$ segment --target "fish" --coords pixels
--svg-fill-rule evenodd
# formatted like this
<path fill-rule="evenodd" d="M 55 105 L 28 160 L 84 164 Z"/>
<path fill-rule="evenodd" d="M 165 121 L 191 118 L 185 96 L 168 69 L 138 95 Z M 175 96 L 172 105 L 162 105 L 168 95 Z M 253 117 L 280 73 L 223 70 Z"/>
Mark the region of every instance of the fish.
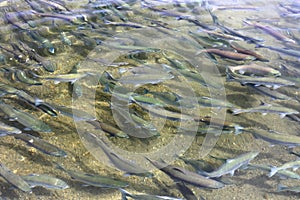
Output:
<path fill-rule="evenodd" d="M 255 26 L 253 27 L 258 28 L 264 31 L 264 32 L 269 34 L 275 38 L 281 41 L 287 42 L 291 43 L 296 44 L 296 41 L 290 38 L 289 38 L 273 28 L 267 25 L 263 25 L 258 23 L 254 23 L 246 20 L 242 21 L 248 25 Z"/>
<path fill-rule="evenodd" d="M 97 120 L 93 120 L 95 121 L 89 121 L 89 123 L 93 125 L 96 129 L 101 129 L 106 132 L 113 136 L 116 136 L 122 138 L 129 138 L 129 137 L 126 133 L 119 129 L 106 123 L 101 122 Z"/>
<path fill-rule="evenodd" d="M 164 109 L 163 107 L 151 105 L 145 103 L 139 102 L 136 103 L 141 106 L 143 109 L 147 110 L 153 114 L 160 117 L 165 118 L 176 121 L 184 121 L 193 120 L 194 118 L 192 116 L 182 113 L 175 112 Z"/>
<path fill-rule="evenodd" d="M 14 173 L 2 163 L 0 163 L 0 174 L 6 181 L 22 191 L 31 193 L 32 191 L 28 183 L 25 181 L 18 175 Z"/>
<path fill-rule="evenodd" d="M 21 176 L 22 179 L 27 182 L 31 189 L 32 188 L 39 187 L 43 187 L 47 189 L 56 189 L 63 190 L 69 188 L 69 185 L 65 182 L 62 180 L 52 176 L 44 174 L 31 174 L 27 175 Z"/>
<path fill-rule="evenodd" d="M 34 131 L 41 132 L 50 132 L 52 131 L 50 127 L 42 121 L 38 119 L 34 116 L 30 114 L 16 109 L 9 105 L 5 104 L 5 103 L 0 101 L 0 108 L 10 119 L 18 121 L 21 124 L 25 126 L 25 127 Z"/>
<path fill-rule="evenodd" d="M 253 51 L 239 47 L 237 44 L 230 43 L 230 46 L 238 52 L 241 53 L 250 55 L 255 57 L 257 61 L 258 60 L 264 62 L 268 62 L 270 61 L 261 55 Z"/>
<path fill-rule="evenodd" d="M 97 145 L 98 147 L 102 149 L 102 150 L 107 156 L 113 165 L 120 170 L 123 171 L 128 175 L 135 175 L 140 176 L 151 177 L 154 175 L 150 172 L 149 172 L 136 164 L 132 162 L 121 157 L 112 151 L 112 150 L 103 140 L 92 133 L 86 132 L 85 135 L 85 139 L 91 144 Z"/>
<path fill-rule="evenodd" d="M 136 200 L 183 200 L 182 198 L 178 198 L 165 196 L 156 195 L 142 194 L 135 194 L 129 193 L 129 192 L 125 190 L 120 188 L 119 191 L 121 192 L 122 196 L 122 200 L 127 200 L 127 197 L 129 197 Z"/>
<path fill-rule="evenodd" d="M 261 152 L 256 151 L 252 151 L 252 152 L 245 153 L 240 155 L 233 159 L 227 159 L 225 163 L 216 170 L 212 172 L 206 173 L 204 174 L 207 176 L 211 178 L 218 177 L 220 177 L 224 175 L 229 173 L 232 177 L 233 176 L 235 171 L 243 166 L 249 165 L 247 164 L 256 157 Z"/>
<path fill-rule="evenodd" d="M 127 182 L 120 180 L 115 179 L 107 176 L 103 176 L 98 174 L 90 174 L 83 172 L 70 170 L 66 169 L 62 166 L 57 163 L 57 168 L 58 168 L 64 171 L 71 177 L 75 180 L 79 182 L 83 183 L 90 186 L 105 188 L 121 188 L 129 186 L 129 185 Z"/>
<path fill-rule="evenodd" d="M 281 76 L 281 72 L 277 70 L 267 66 L 258 65 L 254 63 L 250 63 L 252 64 L 246 65 L 232 66 L 228 66 L 228 67 L 234 74 L 237 70 L 239 73 L 239 74 L 246 75 L 263 76 L 274 76 L 276 77 Z"/>
<path fill-rule="evenodd" d="M 300 146 L 300 137 L 295 135 L 285 134 L 276 133 L 271 131 L 257 128 L 245 128 L 244 131 L 252 133 L 254 137 L 263 139 L 264 140 L 273 144 L 277 144 L 289 147 L 290 148 L 298 146 Z"/>
<path fill-rule="evenodd" d="M 35 12 L 36 15 L 40 17 L 52 18 L 61 19 L 65 21 L 69 22 L 76 25 L 80 25 L 85 23 L 86 22 L 87 22 L 86 16 L 82 14 L 78 14 L 68 15 L 55 13 Z M 54 51 L 53 52 L 54 54 Z"/>
<path fill-rule="evenodd" d="M 284 100 L 290 100 L 291 98 L 291 97 L 281 93 L 276 90 L 273 90 L 269 88 L 261 86 L 257 86 L 257 87 L 253 85 L 248 85 L 252 88 L 256 91 L 257 91 L 262 94 L 270 97 L 273 99 Z"/>
<path fill-rule="evenodd" d="M 276 175 L 283 179 L 289 178 L 292 179 L 300 179 L 300 175 L 294 172 L 287 170 L 278 170 L 276 174 L 274 175 Z M 271 165 L 259 164 L 253 164 L 249 163 L 247 167 L 247 169 L 258 169 L 266 171 L 270 171 L 272 167 Z"/>
<path fill-rule="evenodd" d="M 41 63 L 42 67 L 49 72 L 53 72 L 55 71 L 57 67 L 56 63 L 41 56 L 32 48 L 27 45 L 27 44 L 20 41 L 19 40 L 19 44 L 26 50 L 30 57 L 34 59 L 36 61 L 40 63 Z M 49 46 L 48 44 L 47 46 Z"/>
<path fill-rule="evenodd" d="M 250 84 L 256 86 L 263 86 L 274 89 L 277 89 L 284 86 L 294 86 L 295 84 L 296 83 L 277 77 L 253 77 L 241 75 L 228 71 L 230 70 L 227 66 L 226 71 L 226 80 L 229 81 L 234 81 L 238 82 L 242 85 L 246 85 Z"/>
<path fill-rule="evenodd" d="M 185 198 L 185 199 L 190 200 L 198 200 L 198 199 L 192 190 L 186 186 L 183 182 L 177 182 L 176 185 L 176 187 L 181 193 Z"/>
<path fill-rule="evenodd" d="M 162 72 L 158 72 L 155 74 L 144 74 L 132 75 L 122 76 L 117 82 L 125 85 L 129 85 L 127 84 L 133 85 L 136 87 L 146 84 L 156 84 L 169 80 L 173 79 L 175 77 L 171 74 Z"/>
<path fill-rule="evenodd" d="M 0 123 L 0 137 L 3 136 L 9 135 L 12 134 L 19 134 L 23 132 L 17 128 L 16 128 L 12 126 L 7 125 L 1 122 Z"/>
<path fill-rule="evenodd" d="M 215 107 L 222 108 L 228 108 L 233 109 L 231 108 L 236 108 L 237 106 L 225 100 L 221 99 L 212 98 L 204 96 L 202 96 L 197 98 L 198 102 L 201 106 Z"/>
<path fill-rule="evenodd" d="M 76 81 L 85 77 L 92 74 L 88 73 L 84 73 L 82 74 L 76 73 L 71 73 L 69 74 L 60 74 L 50 75 L 40 76 L 35 74 L 34 76 L 35 76 L 41 79 L 49 80 L 54 81 L 54 84 L 57 84 L 61 82 L 70 82 L 72 84 L 76 82 Z"/>
<path fill-rule="evenodd" d="M 22 70 L 17 70 L 19 69 L 15 70 L 14 74 L 15 76 L 20 82 L 31 85 L 41 85 L 43 84 L 39 81 L 35 79 L 28 77 L 28 75 Z"/>
<path fill-rule="evenodd" d="M 42 139 L 31 135 L 30 134 L 20 133 L 22 134 L 15 135 L 13 136 L 17 139 L 19 139 L 27 143 L 28 145 L 33 147 L 48 155 L 54 156 L 57 157 L 66 157 L 67 155 L 67 153 L 63 150 L 54 145 L 53 145 Z"/>
<path fill-rule="evenodd" d="M 244 60 L 255 60 L 257 59 L 253 56 L 247 54 L 239 53 L 231 51 L 229 51 L 218 49 L 205 49 L 196 53 L 196 55 L 198 55 L 205 52 L 205 53 L 214 54 L 215 54 L 222 57 L 231 59 L 239 61 Z"/>
<path fill-rule="evenodd" d="M 266 45 L 258 44 L 257 43 L 256 48 L 265 48 L 275 51 L 285 54 L 290 56 L 295 57 L 299 59 L 300 59 L 300 51 L 298 50 L 291 49 L 279 47 L 268 46 Z"/>
<path fill-rule="evenodd" d="M 68 38 L 65 32 L 61 32 L 60 35 L 61 41 L 65 44 L 69 46 L 73 45 L 72 44 L 72 41 Z"/>
<path fill-rule="evenodd" d="M 52 7 L 56 10 L 61 11 L 71 11 L 61 3 L 63 1 L 51 1 L 39 0 L 38 2 L 45 5 Z"/>
<path fill-rule="evenodd" d="M 162 101 L 159 99 L 147 96 L 135 94 L 132 94 L 130 98 L 133 102 L 140 103 L 145 103 L 150 105 L 159 106 L 163 107 L 167 105 Z"/>
<path fill-rule="evenodd" d="M 271 167 L 271 168 L 270 172 L 269 177 L 271 177 L 276 174 L 279 170 L 284 170 L 290 168 L 292 168 L 294 172 L 296 170 L 300 167 L 300 160 L 297 160 L 295 161 L 288 162 L 279 167 L 273 167 L 275 166 Z"/>
<path fill-rule="evenodd" d="M 253 108 L 243 109 L 233 109 L 232 111 L 234 116 L 235 115 L 243 113 L 253 113 L 258 112 L 263 114 L 264 115 L 268 113 L 272 113 L 279 114 L 281 118 L 283 118 L 288 115 L 298 114 L 300 113 L 296 110 L 278 105 L 276 104 L 268 104 L 264 103 L 264 104 Z"/>
<path fill-rule="evenodd" d="M 167 163 L 155 161 L 148 158 L 147 159 L 148 161 L 157 168 L 165 173 L 177 181 L 182 181 L 196 186 L 213 189 L 218 189 L 224 187 L 223 183 L 206 177 L 191 171 L 175 166 L 165 164 Z"/>
<path fill-rule="evenodd" d="M 241 38 L 249 43 L 252 43 L 257 44 L 264 41 L 263 39 L 259 39 L 244 35 L 245 34 L 240 33 L 237 31 L 226 26 L 221 23 L 220 22 L 217 16 L 209 9 L 208 8 L 209 13 L 211 16 L 213 20 L 214 24 L 215 24 L 222 30 L 226 33 Z"/>
<path fill-rule="evenodd" d="M 293 192 L 298 193 L 300 192 L 300 186 L 294 186 L 290 187 L 280 184 L 278 184 L 277 192 L 278 190 L 278 192 L 289 191 Z"/>
<path fill-rule="evenodd" d="M 55 53 L 55 49 L 53 45 L 48 39 L 41 36 L 38 32 L 34 31 L 27 31 L 27 34 L 34 40 L 38 41 L 41 45 L 43 48 L 47 49 L 49 53 L 53 54 Z"/>
<path fill-rule="evenodd" d="M 51 104 L 50 106 L 59 113 L 66 116 L 71 118 L 75 121 L 77 122 L 80 121 L 92 121 L 96 120 L 96 117 L 93 115 L 85 111 L 70 107 L 55 105 L 56 104 Z"/>

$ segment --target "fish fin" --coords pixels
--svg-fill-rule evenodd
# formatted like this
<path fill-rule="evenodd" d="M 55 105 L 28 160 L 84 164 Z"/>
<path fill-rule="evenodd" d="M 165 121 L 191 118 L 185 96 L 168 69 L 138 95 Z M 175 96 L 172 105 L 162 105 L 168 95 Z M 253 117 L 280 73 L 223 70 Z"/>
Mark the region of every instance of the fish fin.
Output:
<path fill-rule="evenodd" d="M 235 170 L 233 170 L 229 172 L 231 176 L 235 176 L 234 175 Z"/>
<path fill-rule="evenodd" d="M 231 163 L 234 159 L 228 159 L 227 158 L 226 163 Z"/>
<path fill-rule="evenodd" d="M 281 87 L 280 85 L 274 85 L 273 84 L 272 89 L 275 90 Z"/>
<path fill-rule="evenodd" d="M 292 170 L 295 171 L 299 168 L 299 166 L 296 166 L 292 167 Z"/>
<path fill-rule="evenodd" d="M 22 130 L 28 131 L 31 131 L 31 129 L 27 127 Z"/>
<path fill-rule="evenodd" d="M 239 72 L 239 73 L 243 75 L 244 73 L 245 75 L 245 70 L 240 69 Z"/>
<path fill-rule="evenodd" d="M 271 167 L 270 173 L 269 173 L 268 177 L 271 177 L 277 173 L 278 169 L 277 167 Z"/>
<path fill-rule="evenodd" d="M 262 113 L 263 116 L 267 115 L 267 113 Z"/>
<path fill-rule="evenodd" d="M 54 84 L 59 84 L 61 82 L 59 81 L 54 81 Z"/>
<path fill-rule="evenodd" d="M 277 191 L 279 192 L 285 189 L 286 188 L 288 188 L 284 185 L 280 184 L 278 184 Z"/>
<path fill-rule="evenodd" d="M 35 98 L 34 102 L 36 107 L 37 106 L 39 106 L 42 102 L 43 104 L 43 100 L 39 99 L 40 98 Z"/>
<path fill-rule="evenodd" d="M 281 113 L 280 116 L 281 119 L 285 117 L 286 115 L 286 113 Z"/>
<path fill-rule="evenodd" d="M 235 135 L 237 135 L 241 133 L 243 131 L 240 131 L 244 129 L 245 128 L 238 125 L 236 125 L 234 126 L 235 132 L 234 130 Z"/>
<path fill-rule="evenodd" d="M 232 109 L 233 116 L 234 115 L 236 115 L 242 113 L 244 111 L 241 109 Z"/>

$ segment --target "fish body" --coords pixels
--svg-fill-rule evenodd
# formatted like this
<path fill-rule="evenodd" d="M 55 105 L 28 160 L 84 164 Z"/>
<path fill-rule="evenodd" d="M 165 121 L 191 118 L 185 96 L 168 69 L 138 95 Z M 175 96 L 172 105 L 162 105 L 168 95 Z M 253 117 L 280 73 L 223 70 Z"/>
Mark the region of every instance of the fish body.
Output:
<path fill-rule="evenodd" d="M 229 68 L 226 68 L 227 81 L 236 81 L 243 85 L 247 85 L 250 84 L 256 86 L 263 86 L 274 89 L 277 89 L 284 86 L 294 86 L 295 84 L 295 83 L 281 78 L 275 77 L 255 77 L 240 75 L 229 71 Z"/>
<path fill-rule="evenodd" d="M 78 80 L 83 78 L 89 75 L 89 73 L 80 74 L 76 73 L 72 73 L 68 74 L 62 74 L 52 75 L 44 76 L 40 76 L 34 75 L 37 76 L 39 78 L 47 80 L 51 80 L 54 81 L 55 84 L 57 84 L 61 82 L 70 82 L 72 84 Z"/>
<path fill-rule="evenodd" d="M 15 70 L 15 73 L 14 71 L 15 76 L 20 82 L 31 85 L 41 85 L 43 84 L 39 81 L 29 77 L 28 76 L 23 70 Z"/>
<path fill-rule="evenodd" d="M 30 187 L 28 183 L 22 179 L 19 175 L 15 174 L 8 168 L 4 165 L 5 164 L 0 163 L 0 175 L 8 182 L 17 188 L 25 192 L 32 192 Z"/>
<path fill-rule="evenodd" d="M 21 176 L 23 180 L 24 180 L 29 184 L 30 188 L 34 188 L 38 186 L 43 187 L 49 189 L 59 189 L 61 190 L 69 188 L 69 185 L 65 182 L 62 180 L 52 176 L 44 174 L 29 174 L 31 175 Z"/>
<path fill-rule="evenodd" d="M 146 74 L 132 75 L 122 76 L 122 78 L 118 80 L 119 83 L 127 85 L 127 84 L 131 84 L 137 86 L 143 85 L 146 84 L 157 84 L 165 81 L 173 79 L 175 77 L 171 74 L 167 73 L 158 73 L 156 74 Z"/>
<path fill-rule="evenodd" d="M 220 182 L 206 177 L 201 175 L 194 172 L 189 171 L 185 169 L 175 166 L 170 165 L 166 166 L 166 164 L 161 162 L 155 161 L 148 159 L 154 166 L 162 171 L 168 175 L 172 178 L 176 180 L 182 181 L 198 186 L 212 189 L 216 189 L 224 187 L 224 184 Z"/>
<path fill-rule="evenodd" d="M 234 66 L 229 66 L 229 69 L 233 72 L 235 73 L 237 70 L 240 74 L 244 75 L 248 75 L 263 76 L 281 76 L 281 73 L 277 70 L 270 67 L 258 65 L 253 63 L 253 64 L 246 65 Z"/>
<path fill-rule="evenodd" d="M 63 150 L 51 144 L 40 138 L 27 134 L 22 133 L 14 136 L 16 137 L 14 138 L 19 139 L 27 143 L 28 145 L 33 147 L 39 150 L 44 153 L 52 156 L 61 157 L 66 157 L 67 155 L 67 153 Z"/>
<path fill-rule="evenodd" d="M 119 189 L 122 194 L 122 200 L 127 200 L 127 197 L 129 197 L 135 200 L 184 200 L 180 198 L 179 198 L 164 196 L 155 195 L 143 194 L 135 194 L 129 193 L 129 192 L 125 190 L 120 188 L 121 189 Z"/>
<path fill-rule="evenodd" d="M 4 103 L 0 101 L 0 108 L 10 119 L 18 121 L 19 123 L 32 130 L 39 132 L 50 132 L 52 131 L 50 127 L 42 121 L 30 114 L 16 109 L 11 106 Z"/>
<path fill-rule="evenodd" d="M 270 171 L 269 177 L 271 177 L 275 174 L 280 170 L 284 170 L 290 168 L 292 168 L 294 172 L 296 170 L 300 167 L 300 160 L 295 160 L 297 161 L 288 162 L 279 167 L 272 167 Z"/>
<path fill-rule="evenodd" d="M 88 174 L 83 172 L 68 170 L 63 167 L 60 165 L 58 165 L 58 168 L 61 169 L 71 176 L 75 180 L 90 186 L 105 188 L 120 188 L 127 187 L 129 184 L 126 182 L 119 180 L 114 179 L 107 176 L 104 176 L 96 174 Z"/>
<path fill-rule="evenodd" d="M 0 137 L 3 136 L 11 134 L 20 134 L 22 131 L 17 128 L 16 128 L 12 126 L 7 125 L 1 122 L 0 123 Z"/>
<path fill-rule="evenodd" d="M 203 52 L 215 54 L 222 57 L 231 59 L 240 61 L 241 60 L 253 60 L 257 59 L 253 56 L 246 54 L 240 53 L 229 51 L 222 50 L 218 49 L 206 49 L 199 52 L 201 53 Z M 197 54 L 199 54 L 198 52 Z"/>
<path fill-rule="evenodd" d="M 248 21 L 244 21 L 246 24 L 254 26 L 256 28 L 258 28 L 264 31 L 264 32 L 269 34 L 275 38 L 281 41 L 287 42 L 295 44 L 296 43 L 293 39 L 289 38 L 273 28 L 269 26 L 260 24 L 258 23 L 253 23 Z"/>
<path fill-rule="evenodd" d="M 253 151 L 254 152 L 250 152 L 240 155 L 237 157 L 233 159 L 229 159 L 225 161 L 227 162 L 225 163 L 219 168 L 215 171 L 208 173 L 204 174 L 207 175 L 209 177 L 220 177 L 224 175 L 230 173 L 233 177 L 235 170 L 236 170 L 241 167 L 246 165 L 259 154 L 259 152 Z"/>
<path fill-rule="evenodd" d="M 284 107 L 279 105 L 263 104 L 263 105 L 257 107 L 246 109 L 234 109 L 232 110 L 234 115 L 240 114 L 243 113 L 253 113 L 258 112 L 264 114 L 268 113 L 272 113 L 279 114 L 281 118 L 285 117 L 287 115 L 298 114 L 300 113 L 296 110 L 289 108 Z"/>
<path fill-rule="evenodd" d="M 287 170 L 285 170 L 281 169 L 283 170 L 278 170 L 275 175 L 279 176 L 280 178 L 284 178 L 284 179 L 288 178 L 293 179 L 300 179 L 300 175 L 294 172 Z M 260 169 L 265 171 L 269 171 L 270 173 L 270 171 L 272 167 L 273 166 L 261 164 L 248 164 L 247 169 Z"/>
<path fill-rule="evenodd" d="M 300 186 L 296 186 L 292 187 L 285 186 L 281 184 L 279 184 L 277 190 L 278 192 L 289 191 L 293 192 L 300 193 Z"/>
<path fill-rule="evenodd" d="M 107 156 L 111 162 L 117 168 L 122 171 L 126 172 L 126 174 L 133 175 L 144 176 L 151 177 L 154 175 L 136 164 L 128 160 L 124 159 L 112 151 L 109 147 L 103 140 L 92 133 L 88 133 L 87 131 L 85 139 L 89 141 L 88 142 L 95 144 L 100 147 Z"/>
<path fill-rule="evenodd" d="M 89 113 L 82 110 L 80 110 L 70 107 L 54 105 L 55 104 L 51 104 L 51 107 L 59 113 L 68 117 L 73 118 L 74 121 L 92 121 L 96 120 L 96 117 Z"/>
<path fill-rule="evenodd" d="M 255 47 L 260 48 L 267 48 L 271 50 L 279 52 L 290 56 L 295 57 L 299 59 L 300 59 L 300 51 L 298 50 L 283 48 L 270 46 L 264 45 L 260 45 L 260 44 Z"/>
<path fill-rule="evenodd" d="M 284 145 L 284 146 L 293 147 L 300 146 L 300 138 L 299 136 L 284 134 L 280 134 L 268 131 L 268 130 L 261 129 L 255 128 L 244 129 L 247 131 L 253 134 L 255 137 L 260 138 L 268 142 L 275 144 Z"/>

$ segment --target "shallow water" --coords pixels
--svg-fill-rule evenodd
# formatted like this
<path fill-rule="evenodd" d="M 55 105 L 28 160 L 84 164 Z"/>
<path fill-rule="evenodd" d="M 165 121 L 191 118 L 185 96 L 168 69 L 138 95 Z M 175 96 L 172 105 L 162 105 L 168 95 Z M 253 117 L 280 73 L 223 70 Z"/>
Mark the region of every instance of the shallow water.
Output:
<path fill-rule="evenodd" d="M 65 173 L 55 167 L 56 162 L 71 170 L 104 175 L 128 181 L 130 186 L 125 189 L 131 192 L 182 197 L 181 193 L 177 190 L 174 181 L 144 160 L 145 156 L 164 161 L 192 170 L 191 166 L 176 158 L 178 155 L 192 159 L 202 159 L 216 168 L 222 164 L 221 160 L 212 157 L 224 159 L 232 158 L 249 151 L 261 151 L 251 163 L 279 166 L 286 162 L 298 159 L 295 155 L 289 154 L 287 147 L 277 145 L 273 146 L 262 140 L 254 138 L 250 133 L 244 132 L 238 135 L 226 134 L 216 137 L 195 134 L 198 124 L 194 122 L 169 120 L 144 111 L 137 105 L 128 105 L 108 94 L 109 84 L 98 83 L 98 78 L 89 76 L 78 81 L 73 85 L 63 82 L 56 84 L 50 80 L 42 80 L 42 85 L 29 85 L 16 79 L 13 70 L 18 69 L 31 71 L 43 76 L 51 74 L 67 74 L 77 65 L 77 73 L 89 72 L 100 76 L 105 71 L 110 73 L 114 79 L 120 79 L 133 74 L 128 71 L 122 74 L 122 70 L 135 69 L 140 66 L 154 68 L 159 64 L 172 64 L 168 58 L 180 60 L 186 64 L 187 69 L 192 70 L 201 75 L 207 87 L 188 77 L 179 69 L 163 68 L 152 70 L 162 75 L 170 70 L 175 78 L 159 82 L 153 85 L 142 82 L 138 85 L 119 88 L 119 92 L 143 94 L 146 89 L 153 92 L 172 92 L 184 97 L 207 96 L 228 101 L 243 108 L 257 107 L 261 102 L 276 103 L 299 111 L 299 81 L 294 87 L 282 87 L 276 90 L 290 97 L 290 100 L 275 100 L 237 82 L 227 82 L 225 72 L 226 67 L 245 63 L 216 56 L 215 60 L 205 53 L 196 54 L 205 48 L 205 43 L 200 43 L 192 37 L 191 32 L 204 36 L 209 36 L 205 31 L 217 28 L 203 1 L 177 1 L 173 4 L 166 1 L 79 1 L 65 1 L 65 7 L 71 11 L 63 11 L 39 2 L 41 12 L 55 15 L 64 13 L 64 16 L 78 16 L 80 20 L 71 22 L 60 17 L 46 17 L 33 15 L 33 18 L 25 23 L 23 15 L 18 15 L 16 20 L 8 20 L 6 13 L 25 13 L 34 9 L 24 1 L 1 1 L 1 16 L 0 45 L 8 49 L 12 49 L 10 44 L 22 41 L 35 50 L 38 54 L 56 64 L 55 72 L 48 72 L 35 60 L 27 54 L 28 60 L 13 55 L 5 49 L 1 49 L 1 56 L 7 59 L 1 61 L 1 82 L 25 91 L 33 96 L 53 104 L 67 106 L 82 110 L 96 116 L 99 121 L 123 128 L 130 138 L 110 137 L 84 121 L 75 121 L 71 118 L 60 114 L 56 117 L 52 117 L 37 109 L 14 96 L 9 94 L 1 97 L 4 102 L 39 118 L 52 127 L 52 133 L 35 132 L 26 130 L 23 132 L 38 136 L 66 151 L 68 156 L 64 158 L 51 157 L 10 136 L 0 137 L 0 160 L 16 174 L 23 175 L 34 173 L 41 174 L 50 174 L 67 182 L 71 188 L 64 190 L 49 190 L 35 187 L 30 194 L 12 188 L 5 180 L 0 179 L 0 199 L 121 199 L 121 193 L 115 189 L 105 189 L 87 186 L 73 180 Z M 281 15 L 289 12 L 278 4 L 292 4 L 294 1 L 226 1 L 227 4 L 209 0 L 206 5 L 218 18 L 220 23 L 245 35 L 264 40 L 263 44 L 271 46 L 299 50 L 299 17 Z M 196 195 L 205 199 L 299 199 L 299 194 L 291 192 L 277 192 L 278 183 L 291 186 L 299 186 L 299 180 L 288 179 L 283 181 L 276 176 L 269 178 L 267 172 L 241 169 L 236 171 L 235 176 L 225 175 L 232 183 L 220 189 L 210 190 L 189 185 Z M 184 101 L 178 106 L 181 112 L 193 116 L 211 116 L 213 120 L 224 120 L 246 127 L 253 127 L 271 130 L 284 134 L 299 135 L 299 122 L 287 117 L 281 118 L 276 114 L 245 113 L 238 115 L 234 115 L 225 109 L 198 106 L 194 109 L 187 108 Z M 102 151 L 86 140 L 85 130 L 106 138 L 117 153 L 154 173 L 154 178 L 127 175 L 108 164 L 108 160 Z M 250 44 L 243 40 L 235 40 L 238 45 L 263 55 L 270 62 L 252 61 L 244 61 L 269 66 L 280 71 L 283 78 L 298 77 L 299 58 L 276 52 L 266 48 L 255 48 L 255 44 Z M 149 121 L 158 129 L 160 136 L 148 138 L 138 138 L 133 134 L 138 132 L 118 118 L 110 106 L 111 102 L 116 105 L 120 103 Z M 283 42 L 261 30 L 243 23 L 245 19 L 274 27 L 288 37 L 296 40 L 295 44 Z M 55 49 L 54 55 L 37 39 L 31 36 L 32 31 L 49 40 Z M 1 121 L 22 129 L 22 125 L 10 121 L 1 113 Z M 190 128 L 192 135 L 181 134 L 178 128 Z M 73 86 L 82 86 L 82 95 L 75 94 Z M 292 66 L 291 71 L 281 68 L 282 65 Z M 217 43 L 214 48 L 228 48 Z M 64 33 L 71 43 L 62 39 Z M 295 147 L 293 151 L 298 152 L 300 147 Z M 182 98 L 189 101 L 194 98 Z"/>

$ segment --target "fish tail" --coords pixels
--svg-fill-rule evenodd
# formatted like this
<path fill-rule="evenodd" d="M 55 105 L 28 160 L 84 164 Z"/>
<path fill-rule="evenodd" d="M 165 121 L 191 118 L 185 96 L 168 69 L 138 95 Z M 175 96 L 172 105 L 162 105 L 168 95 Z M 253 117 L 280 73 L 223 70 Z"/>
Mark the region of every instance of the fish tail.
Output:
<path fill-rule="evenodd" d="M 277 167 L 272 167 L 270 173 L 269 172 L 269 177 L 271 177 L 277 173 L 278 169 Z"/>
<path fill-rule="evenodd" d="M 132 197 L 132 195 L 127 191 L 125 189 L 119 188 L 119 192 L 120 191 L 122 196 L 122 200 L 127 200 L 127 196 Z"/>
<path fill-rule="evenodd" d="M 278 192 L 282 191 L 288 187 L 284 186 L 286 185 L 278 184 L 277 190 Z"/>
<path fill-rule="evenodd" d="M 242 113 L 244 111 L 241 109 L 232 109 L 233 116 L 234 115 L 236 115 Z"/>
<path fill-rule="evenodd" d="M 34 99 L 35 106 L 38 106 L 43 103 L 43 100 L 39 99 L 40 98 L 35 98 L 35 101 Z"/>

